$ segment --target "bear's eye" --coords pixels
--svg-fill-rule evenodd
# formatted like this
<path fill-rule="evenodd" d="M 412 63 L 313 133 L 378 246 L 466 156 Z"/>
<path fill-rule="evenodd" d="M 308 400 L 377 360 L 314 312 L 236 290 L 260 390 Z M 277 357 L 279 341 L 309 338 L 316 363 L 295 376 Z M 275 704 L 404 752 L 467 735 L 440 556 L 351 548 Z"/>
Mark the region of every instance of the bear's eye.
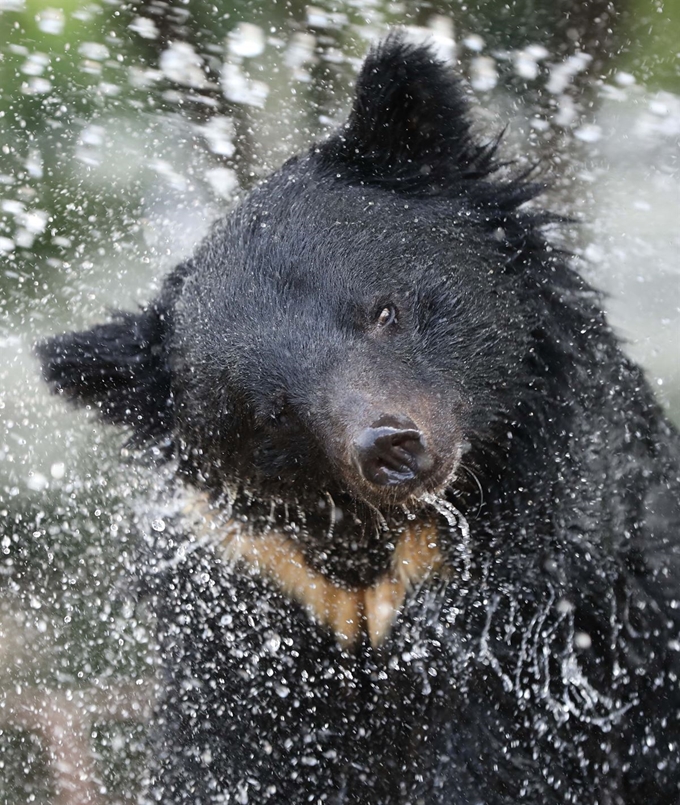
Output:
<path fill-rule="evenodd" d="M 384 328 L 397 323 L 398 316 L 398 312 L 395 306 L 391 304 L 388 304 L 381 308 L 378 312 L 376 319 L 376 325 L 380 328 Z"/>

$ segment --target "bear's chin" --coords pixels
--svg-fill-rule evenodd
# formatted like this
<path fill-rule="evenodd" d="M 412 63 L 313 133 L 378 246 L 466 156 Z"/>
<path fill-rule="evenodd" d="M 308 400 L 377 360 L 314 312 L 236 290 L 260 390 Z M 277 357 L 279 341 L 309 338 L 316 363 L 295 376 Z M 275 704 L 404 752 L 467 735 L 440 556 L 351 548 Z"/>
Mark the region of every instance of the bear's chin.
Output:
<path fill-rule="evenodd" d="M 356 510 L 367 509 L 373 512 L 376 516 L 392 520 L 396 511 L 401 515 L 405 512 L 415 514 L 431 505 L 430 501 L 434 498 L 443 497 L 456 482 L 460 470 L 457 462 L 451 469 L 441 470 L 435 475 L 406 483 L 375 485 L 368 483 L 355 473 L 347 477 L 306 478 L 298 474 L 294 483 L 279 478 L 231 479 L 209 494 L 217 507 L 229 509 L 237 502 L 236 508 L 270 511 L 276 508 L 290 508 L 310 517 L 329 506 L 340 506 L 346 509 Z"/>

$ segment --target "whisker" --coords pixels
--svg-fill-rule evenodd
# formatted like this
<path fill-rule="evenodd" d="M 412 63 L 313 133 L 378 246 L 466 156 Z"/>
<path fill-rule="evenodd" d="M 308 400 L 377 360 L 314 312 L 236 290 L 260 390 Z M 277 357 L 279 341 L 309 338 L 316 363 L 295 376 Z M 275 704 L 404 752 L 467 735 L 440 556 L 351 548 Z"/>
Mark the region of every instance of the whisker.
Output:
<path fill-rule="evenodd" d="M 482 510 L 484 503 L 484 491 L 481 483 L 478 477 L 474 471 L 470 468 L 461 463 L 460 468 L 465 472 L 475 481 L 477 488 L 479 492 L 479 504 L 476 512 L 474 516 L 476 520 L 478 518 Z"/>

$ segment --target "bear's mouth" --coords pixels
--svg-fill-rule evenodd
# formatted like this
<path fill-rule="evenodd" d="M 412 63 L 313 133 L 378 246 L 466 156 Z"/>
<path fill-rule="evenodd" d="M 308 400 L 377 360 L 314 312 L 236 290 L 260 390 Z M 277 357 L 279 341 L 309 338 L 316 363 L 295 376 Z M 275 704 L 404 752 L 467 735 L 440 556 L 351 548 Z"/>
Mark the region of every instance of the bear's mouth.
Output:
<path fill-rule="evenodd" d="M 454 445 L 446 462 L 430 445 L 435 440 L 417 429 L 399 429 L 382 424 L 362 430 L 352 441 L 346 440 L 343 449 L 322 451 L 316 444 L 303 459 L 300 451 L 293 456 L 283 445 L 278 449 L 267 445 L 267 464 L 249 461 L 253 454 L 246 447 L 232 465 L 233 471 L 226 476 L 220 473 L 215 475 L 216 486 L 197 483 L 198 488 L 212 488 L 219 497 L 229 488 L 233 497 L 245 496 L 255 505 L 261 505 L 268 513 L 272 506 L 286 505 L 292 509 L 315 510 L 319 501 L 323 503 L 329 495 L 345 509 L 368 507 L 379 516 L 389 519 L 395 509 L 422 509 L 424 496 L 441 494 L 455 480 L 464 448 Z"/>
<path fill-rule="evenodd" d="M 372 457 L 361 470 L 355 462 L 346 467 L 343 480 L 350 495 L 385 514 L 397 509 L 417 511 L 423 507 L 423 502 L 430 497 L 442 494 L 454 483 L 460 467 L 462 450 L 454 448 L 449 462 L 444 462 L 432 451 L 423 449 L 422 453 L 415 455 L 401 456 L 401 448 L 396 448 L 389 457 Z"/>

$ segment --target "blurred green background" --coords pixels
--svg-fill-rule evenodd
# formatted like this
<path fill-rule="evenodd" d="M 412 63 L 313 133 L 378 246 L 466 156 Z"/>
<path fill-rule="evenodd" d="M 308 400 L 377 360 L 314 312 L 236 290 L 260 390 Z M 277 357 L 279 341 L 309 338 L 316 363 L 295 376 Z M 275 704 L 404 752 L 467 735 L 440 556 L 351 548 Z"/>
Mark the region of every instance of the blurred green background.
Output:
<path fill-rule="evenodd" d="M 116 306 L 129 307 L 148 299 L 166 270 L 190 251 L 212 223 L 252 185 L 289 155 L 342 121 L 360 57 L 391 25 L 405 25 L 410 36 L 429 39 L 468 79 L 475 97 L 475 124 L 490 138 L 509 123 L 505 149 L 520 164 L 539 160 L 552 182 L 549 204 L 583 221 L 562 236 L 581 257 L 587 278 L 608 292 L 608 311 L 632 355 L 642 362 L 670 415 L 680 421 L 680 165 L 680 0 L 433 2 L 358 0 L 343 2 L 135 2 L 63 0 L 0 0 L 0 803 L 132 803 L 141 781 L 144 723 L 153 694 L 153 646 L 147 617 L 127 591 L 132 500 L 153 499 L 159 487 L 153 473 L 120 455 L 123 439 L 49 397 L 40 382 L 31 344 L 43 335 L 92 323 Z"/>

